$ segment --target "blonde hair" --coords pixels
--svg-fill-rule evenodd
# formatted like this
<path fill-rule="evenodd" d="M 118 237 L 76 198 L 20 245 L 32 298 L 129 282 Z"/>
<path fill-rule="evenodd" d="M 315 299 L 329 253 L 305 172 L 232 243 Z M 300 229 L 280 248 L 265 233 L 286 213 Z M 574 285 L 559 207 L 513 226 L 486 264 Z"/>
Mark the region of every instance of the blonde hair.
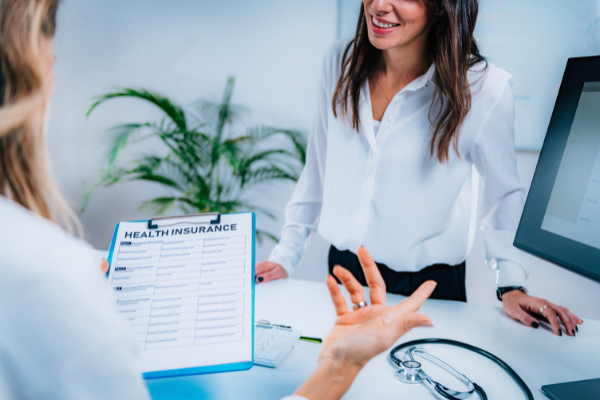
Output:
<path fill-rule="evenodd" d="M 58 0 L 0 0 L 0 194 L 39 215 L 63 226 L 67 231 L 81 233 L 80 223 L 57 189 L 51 176 L 45 137 L 44 120 L 51 88 L 51 82 L 47 82 L 42 71 L 41 47 L 44 39 L 52 39 L 55 31 Z"/>

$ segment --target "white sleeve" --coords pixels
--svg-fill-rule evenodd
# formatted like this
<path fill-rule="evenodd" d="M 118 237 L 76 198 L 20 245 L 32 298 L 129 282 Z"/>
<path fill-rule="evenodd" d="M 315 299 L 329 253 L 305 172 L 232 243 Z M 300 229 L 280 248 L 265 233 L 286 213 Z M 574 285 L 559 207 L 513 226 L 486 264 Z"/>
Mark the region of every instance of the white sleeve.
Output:
<path fill-rule="evenodd" d="M 512 90 L 512 80 L 507 80 L 501 95 L 493 105 L 485 119 L 475 139 L 470 155 L 479 173 L 484 178 L 484 186 L 479 213 L 479 221 L 483 230 L 483 236 L 486 248 L 486 259 L 490 267 L 498 270 L 497 286 L 523 286 L 529 273 L 529 256 L 512 246 L 524 203 L 525 191 L 519 182 L 514 145 L 514 100 Z"/>
<path fill-rule="evenodd" d="M 305 397 L 293 395 L 294 396 L 289 396 L 282 399 L 280 400 L 310 400 L 306 398 Z"/>
<path fill-rule="evenodd" d="M 46 275 L 24 288 L 19 288 L 22 293 L 13 316 L 21 316 L 12 326 L 9 335 L 20 340 L 13 350 L 15 356 L 6 358 L 15 361 L 9 365 L 16 396 L 7 398 L 34 399 L 43 394 L 44 399 L 77 400 L 81 399 L 98 400 L 126 399 L 131 400 L 149 400 L 150 396 L 140 372 L 133 340 L 123 318 L 116 312 L 111 294 L 100 273 L 93 271 L 97 276 L 94 283 L 88 278 L 92 271 L 86 272 L 87 265 L 83 265 L 81 275 L 74 271 L 72 277 Z"/>
<path fill-rule="evenodd" d="M 59 373 L 59 380 L 64 383 L 62 390 L 62 399 L 72 399 L 107 400 L 111 399 L 150 400 L 148 391 L 139 371 L 135 349 L 131 344 L 131 337 L 123 336 L 116 339 L 101 343 L 82 354 L 80 358 L 73 360 L 62 368 Z"/>
<path fill-rule="evenodd" d="M 326 84 L 327 70 L 324 62 L 322 75 L 319 88 L 317 113 L 308 139 L 306 160 L 306 164 L 299 179 L 292 196 L 285 209 L 285 222 L 282 229 L 280 242 L 273 250 L 268 260 L 280 264 L 290 276 L 300 261 L 308 241 L 316 232 L 321 211 L 323 194 L 323 187 L 327 146 L 327 118 L 330 100 L 327 95 Z"/>

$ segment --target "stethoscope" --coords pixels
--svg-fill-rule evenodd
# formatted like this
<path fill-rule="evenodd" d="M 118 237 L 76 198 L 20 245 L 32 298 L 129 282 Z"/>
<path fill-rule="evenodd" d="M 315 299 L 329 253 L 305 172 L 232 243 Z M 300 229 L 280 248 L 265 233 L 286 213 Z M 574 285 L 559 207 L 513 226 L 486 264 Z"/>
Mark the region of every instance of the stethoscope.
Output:
<path fill-rule="evenodd" d="M 534 400 L 532 393 L 526 384 L 514 370 L 506 363 L 494 355 L 484 350 L 462 342 L 446 339 L 437 339 L 431 338 L 411 341 L 397 346 L 390 351 L 390 359 L 392 363 L 400 368 L 395 375 L 396 379 L 402 382 L 412 384 L 425 383 L 431 386 L 433 390 L 443 397 L 450 400 L 462 400 L 470 398 L 476 392 L 483 400 L 487 400 L 487 396 L 483 388 L 472 381 L 466 376 L 440 359 L 425 351 L 423 345 L 434 344 L 445 344 L 460 347 L 477 353 L 493 361 L 505 370 L 524 392 L 527 399 Z M 458 391 L 446 387 L 440 383 L 433 380 L 422 368 L 421 363 L 415 360 L 415 355 L 422 357 L 434 363 L 443 368 L 467 386 L 467 391 Z M 403 349 L 406 349 L 404 360 L 397 357 L 396 353 Z"/>

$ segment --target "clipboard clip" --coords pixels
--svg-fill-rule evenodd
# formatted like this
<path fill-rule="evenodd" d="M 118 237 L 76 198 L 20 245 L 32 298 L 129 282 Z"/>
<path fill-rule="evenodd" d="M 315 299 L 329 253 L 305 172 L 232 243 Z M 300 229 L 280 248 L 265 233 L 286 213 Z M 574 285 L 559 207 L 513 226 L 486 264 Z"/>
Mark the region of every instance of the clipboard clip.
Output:
<path fill-rule="evenodd" d="M 148 220 L 148 230 L 159 229 L 159 220 L 161 222 L 160 227 L 171 226 L 182 224 L 193 224 L 202 225 L 207 224 L 216 225 L 221 223 L 221 214 L 217 212 L 213 212 L 211 213 L 195 214 L 180 216 L 163 217 L 159 217 Z M 204 219 L 197 221 L 190 221 L 190 219 L 198 218 L 199 217 L 212 217 L 215 219 Z M 166 223 L 162 223 L 163 220 Z"/>

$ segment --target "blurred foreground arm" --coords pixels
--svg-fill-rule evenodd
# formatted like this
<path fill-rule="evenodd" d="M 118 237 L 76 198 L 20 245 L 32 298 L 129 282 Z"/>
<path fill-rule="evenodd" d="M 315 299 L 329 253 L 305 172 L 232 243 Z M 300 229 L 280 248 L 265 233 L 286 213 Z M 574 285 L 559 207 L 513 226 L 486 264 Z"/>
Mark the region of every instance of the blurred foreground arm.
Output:
<path fill-rule="evenodd" d="M 426 316 L 416 312 L 431 294 L 437 284 L 432 281 L 425 282 L 412 296 L 394 306 L 387 306 L 385 284 L 373 260 L 365 248 L 361 247 L 357 253 L 365 274 L 370 291 L 371 304 L 355 311 L 350 311 L 333 276 L 328 276 L 327 285 L 336 310 L 337 317 L 335 325 L 323 344 L 317 369 L 294 394 L 312 400 L 340 399 L 347 391 L 357 375 L 369 360 L 391 347 L 395 341 L 413 328 L 421 326 L 432 326 L 431 320 Z M 342 282 L 349 293 L 353 303 L 365 301 L 365 295 L 362 287 L 350 272 L 337 265 L 333 272 Z"/>

